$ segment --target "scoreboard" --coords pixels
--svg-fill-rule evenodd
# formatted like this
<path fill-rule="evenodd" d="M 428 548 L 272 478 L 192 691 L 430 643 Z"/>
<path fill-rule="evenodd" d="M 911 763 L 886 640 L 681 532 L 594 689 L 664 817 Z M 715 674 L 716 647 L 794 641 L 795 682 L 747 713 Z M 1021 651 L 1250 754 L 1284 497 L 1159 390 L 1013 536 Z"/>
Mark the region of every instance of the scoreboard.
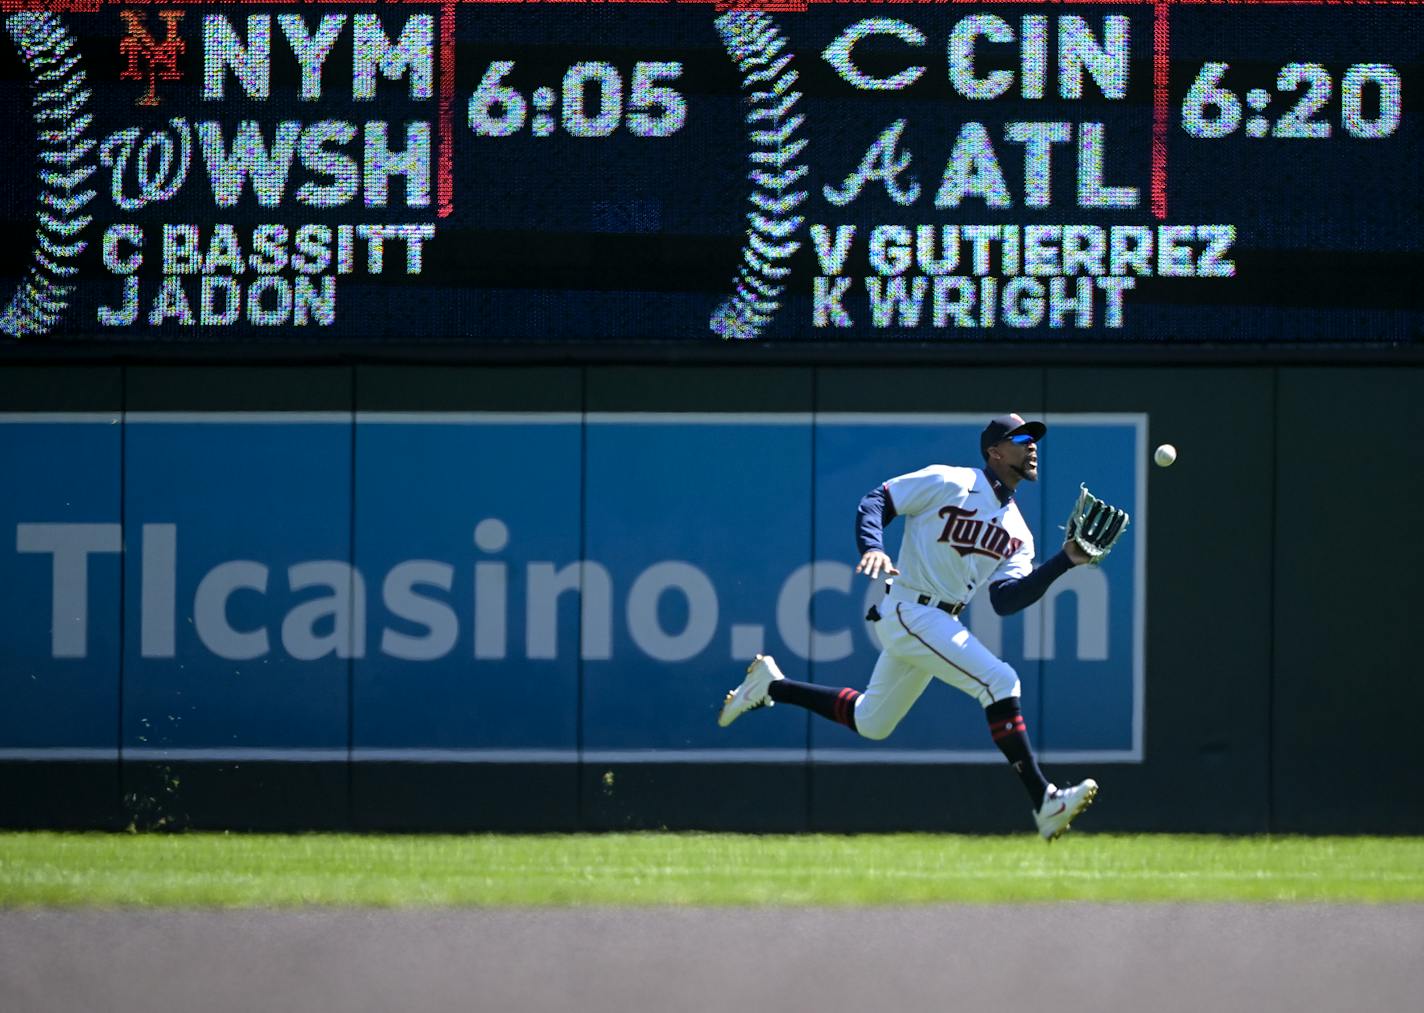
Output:
<path fill-rule="evenodd" d="M 338 343 L 343 345 L 758 342 L 1402 343 L 1424 337 L 1424 211 L 1418 105 L 1424 3 L 1311 0 L 1142 0 L 1138 2 L 553 2 L 335 3 L 2 0 L 8 42 L 0 62 L 6 166 L 0 184 L 0 342 Z"/>

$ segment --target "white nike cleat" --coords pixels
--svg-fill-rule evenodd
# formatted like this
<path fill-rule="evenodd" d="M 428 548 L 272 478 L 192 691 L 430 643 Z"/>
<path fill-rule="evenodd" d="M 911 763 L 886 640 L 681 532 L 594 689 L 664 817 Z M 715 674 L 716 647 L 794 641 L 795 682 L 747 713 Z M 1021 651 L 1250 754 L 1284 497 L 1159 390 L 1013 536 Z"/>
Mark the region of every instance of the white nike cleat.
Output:
<path fill-rule="evenodd" d="M 1033 814 L 1040 834 L 1047 841 L 1055 840 L 1068 830 L 1072 820 L 1092 803 L 1098 791 L 1098 785 L 1093 779 L 1089 778 L 1076 785 L 1061 789 L 1051 785 L 1039 809 Z"/>
<path fill-rule="evenodd" d="M 758 654 L 747 669 L 747 676 L 739 686 L 727 694 L 718 718 L 718 725 L 725 728 L 747 711 L 765 706 L 774 706 L 768 692 L 771 682 L 785 678 L 771 656 Z"/>

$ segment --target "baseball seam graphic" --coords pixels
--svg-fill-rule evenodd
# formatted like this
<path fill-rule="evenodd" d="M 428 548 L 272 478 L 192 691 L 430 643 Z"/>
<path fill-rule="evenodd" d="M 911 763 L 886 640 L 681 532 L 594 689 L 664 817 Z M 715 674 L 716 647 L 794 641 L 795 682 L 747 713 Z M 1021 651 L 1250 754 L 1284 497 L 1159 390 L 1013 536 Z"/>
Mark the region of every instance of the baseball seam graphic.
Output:
<path fill-rule="evenodd" d="M 79 269 L 73 262 L 87 246 L 82 234 L 93 218 L 80 213 L 96 193 L 91 189 L 79 190 L 98 168 L 92 159 L 94 140 L 85 136 L 93 117 L 84 109 L 92 97 L 75 43 L 60 19 L 52 14 L 25 12 L 8 17 L 5 24 L 32 76 L 32 105 L 39 148 L 37 177 L 39 181 L 36 240 L 30 267 L 0 318 L 0 330 L 15 337 L 47 334 L 59 321 L 73 295 L 74 284 L 60 280 L 74 276 Z"/>
<path fill-rule="evenodd" d="M 793 89 L 800 75 L 790 67 L 793 58 L 781 33 L 768 15 L 759 11 L 736 10 L 722 15 L 715 22 L 728 53 L 739 69 L 751 109 L 745 117 L 752 146 L 748 222 L 733 294 L 713 312 L 708 326 L 723 338 L 748 339 L 757 337 L 780 306 L 790 268 L 788 262 L 801 243 L 793 238 L 806 219 L 794 213 L 807 197 L 806 191 L 791 189 L 810 171 L 804 163 L 796 161 L 808 142 L 795 136 L 806 117 L 793 111 L 802 94 Z"/>

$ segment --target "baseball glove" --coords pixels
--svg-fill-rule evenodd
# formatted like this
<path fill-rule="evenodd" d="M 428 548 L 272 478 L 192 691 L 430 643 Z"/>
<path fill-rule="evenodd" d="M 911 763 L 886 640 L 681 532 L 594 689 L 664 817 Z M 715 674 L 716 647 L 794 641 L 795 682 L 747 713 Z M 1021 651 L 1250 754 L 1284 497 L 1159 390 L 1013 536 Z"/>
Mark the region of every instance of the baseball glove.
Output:
<path fill-rule="evenodd" d="M 1077 544 L 1089 557 L 1089 564 L 1097 565 L 1105 558 L 1122 535 L 1130 522 L 1129 513 L 1095 497 L 1083 483 L 1080 487 L 1080 494 L 1065 526 L 1067 537 Z"/>

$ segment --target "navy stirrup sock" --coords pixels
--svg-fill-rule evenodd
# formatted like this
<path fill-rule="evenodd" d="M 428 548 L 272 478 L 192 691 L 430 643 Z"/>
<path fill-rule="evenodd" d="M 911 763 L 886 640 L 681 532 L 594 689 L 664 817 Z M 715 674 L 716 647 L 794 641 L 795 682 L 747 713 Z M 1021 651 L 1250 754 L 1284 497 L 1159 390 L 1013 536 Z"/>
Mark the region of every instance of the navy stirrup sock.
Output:
<path fill-rule="evenodd" d="M 772 681 L 769 688 L 769 696 L 777 703 L 787 703 L 804 708 L 856 731 L 854 712 L 855 704 L 862 694 L 852 689 L 828 687 L 785 679 Z"/>
<path fill-rule="evenodd" d="M 1009 762 L 1025 786 L 1036 810 L 1041 806 L 1049 784 L 1039 768 L 1031 746 L 1021 712 L 1019 698 L 1013 697 L 992 704 L 985 708 L 985 713 L 993 740 Z"/>

